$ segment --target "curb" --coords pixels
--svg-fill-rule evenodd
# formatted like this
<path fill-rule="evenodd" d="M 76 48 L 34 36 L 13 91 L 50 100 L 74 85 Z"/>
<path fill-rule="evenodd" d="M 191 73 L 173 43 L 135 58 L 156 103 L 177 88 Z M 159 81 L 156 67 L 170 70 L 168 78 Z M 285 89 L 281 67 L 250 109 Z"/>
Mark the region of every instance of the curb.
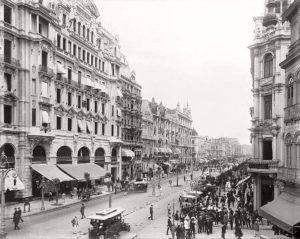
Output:
<path fill-rule="evenodd" d="M 61 210 L 77 204 L 81 204 L 83 202 L 80 200 L 61 206 L 59 206 L 44 210 L 45 211 L 39 211 L 31 213 L 26 215 L 27 214 L 22 214 L 22 217 L 31 217 L 29 216 L 44 214 L 49 213 L 55 211 Z M 104 197 L 103 198 L 110 195 L 115 193 L 111 192 L 108 192 L 108 193 L 104 195 L 100 195 L 102 194 L 90 198 L 90 201 Z M 4 219 L 6 220 L 10 220 L 14 218 L 12 217 L 8 217 Z"/>

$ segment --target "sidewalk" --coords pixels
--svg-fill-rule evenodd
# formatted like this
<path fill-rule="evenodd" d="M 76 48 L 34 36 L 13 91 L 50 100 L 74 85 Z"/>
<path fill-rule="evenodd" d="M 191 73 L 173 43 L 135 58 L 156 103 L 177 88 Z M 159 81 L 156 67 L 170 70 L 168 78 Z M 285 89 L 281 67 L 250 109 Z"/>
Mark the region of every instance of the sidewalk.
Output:
<path fill-rule="evenodd" d="M 83 203 L 82 202 L 80 198 L 79 200 L 77 196 L 72 197 L 74 198 L 66 197 L 64 201 L 61 197 L 60 197 L 58 201 L 58 205 L 55 205 L 56 201 L 55 196 L 53 201 L 49 202 L 48 198 L 46 197 L 44 201 L 45 210 L 41 210 L 41 200 L 35 200 L 30 202 L 30 212 L 28 212 L 28 206 L 26 206 L 26 212 L 24 212 L 24 203 L 18 203 L 11 205 L 6 206 L 5 209 L 5 219 L 8 220 L 13 218 L 14 210 L 16 208 L 20 207 L 22 211 L 22 217 L 26 217 L 28 216 L 40 214 L 63 209 L 71 205 L 79 204 Z M 98 195 L 93 195 L 89 198 L 92 200 L 107 196 L 114 193 L 115 192 L 111 192 L 105 191 Z"/>

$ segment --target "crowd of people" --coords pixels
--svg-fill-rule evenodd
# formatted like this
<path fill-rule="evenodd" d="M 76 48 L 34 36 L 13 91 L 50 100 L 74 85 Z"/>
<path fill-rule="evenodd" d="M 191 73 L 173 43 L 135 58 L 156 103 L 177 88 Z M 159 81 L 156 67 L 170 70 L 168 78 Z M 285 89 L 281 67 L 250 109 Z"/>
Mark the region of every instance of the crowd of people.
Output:
<path fill-rule="evenodd" d="M 213 233 L 214 226 L 221 226 L 221 238 L 225 239 L 227 230 L 234 230 L 235 237 L 239 239 L 243 236 L 243 228 L 253 229 L 253 237 L 259 236 L 259 225 L 264 223 L 258 212 L 253 210 L 253 186 L 251 182 L 247 181 L 237 187 L 236 185 L 240 179 L 234 177 L 222 178 L 222 180 L 208 176 L 205 178 L 197 178 L 191 181 L 191 191 L 194 191 L 195 198 L 183 195 L 189 194 L 185 192 L 179 197 L 180 209 L 172 213 L 170 207 L 168 206 L 167 236 L 171 232 L 172 238 L 183 239 L 188 239 L 195 238 L 196 234 L 206 233 L 208 235 Z"/>

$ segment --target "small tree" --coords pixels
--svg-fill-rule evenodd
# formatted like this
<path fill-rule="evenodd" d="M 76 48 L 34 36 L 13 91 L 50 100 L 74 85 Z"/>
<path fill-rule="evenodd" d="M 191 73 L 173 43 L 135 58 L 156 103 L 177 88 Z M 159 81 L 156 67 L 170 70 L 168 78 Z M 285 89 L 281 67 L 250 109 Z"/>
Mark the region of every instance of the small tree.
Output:
<path fill-rule="evenodd" d="M 53 179 L 52 181 L 55 187 L 56 195 L 56 204 L 58 204 L 58 196 L 60 184 L 60 180 L 57 178 Z"/>

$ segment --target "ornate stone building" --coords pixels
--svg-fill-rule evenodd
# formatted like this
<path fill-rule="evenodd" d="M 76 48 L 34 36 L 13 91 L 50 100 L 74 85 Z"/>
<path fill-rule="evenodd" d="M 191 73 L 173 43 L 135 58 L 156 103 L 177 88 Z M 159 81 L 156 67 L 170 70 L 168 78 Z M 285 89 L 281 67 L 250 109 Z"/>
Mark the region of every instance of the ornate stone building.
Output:
<path fill-rule="evenodd" d="M 281 151 L 283 155 L 279 162 L 277 170 L 277 180 L 276 184 L 278 185 L 280 194 L 277 198 L 259 209 L 259 214 L 268 219 L 271 223 L 276 225 L 288 233 L 293 234 L 292 238 L 299 238 L 300 234 L 299 226 L 300 220 L 297 216 L 300 209 L 300 129 L 299 122 L 300 110 L 299 106 L 300 100 L 299 95 L 300 89 L 299 85 L 300 77 L 300 61 L 299 57 L 300 51 L 299 49 L 300 37 L 299 31 L 300 27 L 300 0 L 295 0 L 283 14 L 283 20 L 287 26 L 291 25 L 291 42 L 285 58 L 279 65 L 285 70 L 285 76 L 282 80 L 284 90 L 282 92 L 283 96 L 281 110 L 285 113 L 281 127 L 284 128 L 284 134 L 281 135 L 283 141 L 280 145 Z"/>
<path fill-rule="evenodd" d="M 0 47 L 1 66 L 0 89 L 0 151 L 4 151 L 11 163 L 16 169 L 25 186 L 23 193 L 18 193 L 18 198 L 32 195 L 36 189 L 34 164 L 53 165 L 59 165 L 63 168 L 67 164 L 80 168 L 85 163 L 97 164 L 112 174 L 112 179 L 121 178 L 121 156 L 122 136 L 127 147 L 127 141 L 140 141 L 140 137 L 133 134 L 127 137 L 126 125 L 130 122 L 137 126 L 141 122 L 135 117 L 130 119 L 122 118 L 122 112 L 126 117 L 125 106 L 129 105 L 131 111 L 135 110 L 140 113 L 139 103 L 133 109 L 131 103 L 140 101 L 140 86 L 135 82 L 134 73 L 129 76 L 123 72 L 130 71 L 125 58 L 120 51 L 119 40 L 103 27 L 98 19 L 99 15 L 98 9 L 92 1 L 88 0 L 84 1 L 74 0 L 63 1 L 59 0 L 38 1 L 20 0 L 3 0 L 0 5 Z M 127 91 L 129 91 L 131 102 L 127 101 Z M 121 99 L 126 94 L 125 101 Z"/>
<path fill-rule="evenodd" d="M 143 128 L 142 139 L 144 147 L 142 155 L 145 163 L 150 162 L 148 161 L 153 160 L 159 165 L 163 167 L 163 163 L 167 166 L 172 159 L 189 167 L 191 165 L 192 155 L 192 146 L 191 142 L 192 132 L 192 124 L 191 111 L 188 105 L 182 112 L 178 104 L 176 109 L 170 109 L 166 107 L 161 103 L 159 104 L 155 102 L 154 98 L 150 101 L 144 100 L 142 109 L 143 119 Z"/>
<path fill-rule="evenodd" d="M 285 88 L 286 79 L 284 70 L 280 68 L 279 64 L 284 60 L 290 44 L 290 31 L 289 24 L 282 21 L 281 16 L 282 12 L 288 7 L 289 1 L 285 0 L 276 0 L 274 1 L 265 1 L 265 12 L 264 16 L 254 17 L 255 27 L 253 44 L 249 47 L 251 55 L 251 65 L 253 101 L 254 106 L 251 110 L 252 123 L 251 130 L 250 128 L 253 153 L 253 157 L 249 164 L 248 172 L 253 176 L 254 188 L 254 210 L 258 208 L 277 197 L 278 193 L 278 185 L 276 180 L 276 176 L 278 165 L 284 161 L 283 143 L 284 129 L 284 110 Z"/>

